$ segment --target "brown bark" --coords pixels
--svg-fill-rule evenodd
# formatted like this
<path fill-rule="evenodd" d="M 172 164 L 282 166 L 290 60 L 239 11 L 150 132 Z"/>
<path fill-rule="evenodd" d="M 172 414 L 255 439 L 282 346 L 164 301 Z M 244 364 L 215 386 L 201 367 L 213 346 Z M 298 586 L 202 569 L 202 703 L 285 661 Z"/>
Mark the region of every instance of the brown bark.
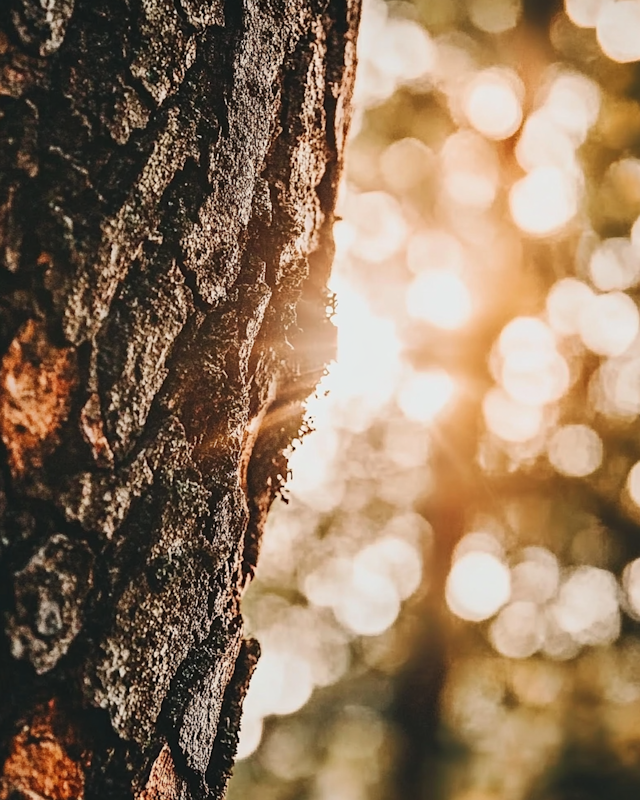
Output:
<path fill-rule="evenodd" d="M 0 799 L 222 798 L 234 759 L 242 701 L 260 648 L 243 637 L 239 598 L 255 567 L 264 517 L 287 472 L 283 451 L 301 427 L 301 406 L 333 352 L 326 283 L 332 255 L 331 228 L 354 74 L 359 0 L 12 0 L 0 7 L 0 458 L 0 602 L 2 609 L 0 736 Z"/>

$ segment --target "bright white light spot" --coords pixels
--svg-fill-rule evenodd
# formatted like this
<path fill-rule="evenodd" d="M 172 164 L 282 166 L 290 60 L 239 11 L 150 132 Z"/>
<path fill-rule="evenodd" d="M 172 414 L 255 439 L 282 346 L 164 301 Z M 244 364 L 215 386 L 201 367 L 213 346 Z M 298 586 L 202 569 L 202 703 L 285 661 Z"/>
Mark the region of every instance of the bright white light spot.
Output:
<path fill-rule="evenodd" d="M 400 343 L 393 323 L 374 314 L 367 303 L 346 281 L 334 276 L 331 280 L 331 289 L 337 293 L 338 301 L 336 313 L 333 319 L 338 328 L 338 344 L 337 363 L 331 366 L 329 373 L 322 381 L 322 391 L 330 391 L 329 401 L 333 409 L 340 403 L 344 404 L 351 400 L 357 400 L 360 404 L 360 414 L 365 423 L 375 411 L 385 404 L 391 398 L 400 373 Z M 327 398 L 323 398 L 322 404 L 326 407 Z"/>
<path fill-rule="evenodd" d="M 640 507 L 640 462 L 637 462 L 631 469 L 627 477 L 626 486 L 629 495 L 635 504 Z"/>
<path fill-rule="evenodd" d="M 519 129 L 522 119 L 521 98 L 525 90 L 515 71 L 491 68 L 477 73 L 467 87 L 463 103 L 465 113 L 471 125 L 478 131 L 490 139 L 501 140 L 511 136 Z"/>
<path fill-rule="evenodd" d="M 636 619 L 640 619 L 640 559 L 636 559 L 625 566 L 622 577 L 622 582 L 626 597 L 628 609 Z"/>
<path fill-rule="evenodd" d="M 567 361 L 556 351 L 542 368 L 531 368 L 521 364 L 517 358 L 510 358 L 505 360 L 500 373 L 500 382 L 511 397 L 515 400 L 526 405 L 542 406 L 559 400 L 566 392 L 570 383 L 570 374 Z"/>
<path fill-rule="evenodd" d="M 417 550 L 407 542 L 395 537 L 388 536 L 380 539 L 364 548 L 354 559 L 354 569 L 377 574 L 390 579 L 393 583 L 401 599 L 406 599 L 417 589 L 420 583 L 422 572 L 421 556 Z"/>
<path fill-rule="evenodd" d="M 582 566 L 574 569 L 560 588 L 558 599 L 553 609 L 554 617 L 561 628 L 580 644 L 593 645 L 601 645 L 610 644 L 618 637 L 620 629 L 620 619 L 618 599 L 618 586 L 614 576 L 608 571 L 589 566 Z"/>
<path fill-rule="evenodd" d="M 557 558 L 549 550 L 539 547 L 527 547 L 523 552 L 524 559 L 512 569 L 512 600 L 524 600 L 542 604 L 548 601 L 554 597 L 558 589 L 560 574 L 560 570 Z"/>
<path fill-rule="evenodd" d="M 640 28 L 640 2 L 636 0 L 618 0 L 618 2 L 606 2 L 598 15 L 596 26 L 597 39 L 603 52 L 611 59 L 621 63 L 632 62 L 640 60 L 640 38 L 637 33 Z"/>
<path fill-rule="evenodd" d="M 244 712 L 241 719 L 236 759 L 239 761 L 248 757 L 257 750 L 262 737 L 263 727 L 263 719 L 260 717 L 252 717 Z"/>
<path fill-rule="evenodd" d="M 479 531 L 473 531 L 463 536 L 456 546 L 453 553 L 452 562 L 455 562 L 467 553 L 479 551 L 489 553 L 502 561 L 504 554 L 503 546 L 493 534 L 481 530 Z"/>
<path fill-rule="evenodd" d="M 633 246 L 636 252 L 640 253 L 640 217 L 638 217 L 633 224 L 630 234 L 630 239 Z"/>
<path fill-rule="evenodd" d="M 491 626 L 490 633 L 491 642 L 497 651 L 509 658 L 527 658 L 534 654 L 542 645 L 544 640 L 544 622 L 543 617 L 535 603 L 524 601 L 516 601 L 503 608 Z"/>
<path fill-rule="evenodd" d="M 523 368 L 534 369 L 545 366 L 551 359 L 555 350 L 555 341 L 553 333 L 545 323 L 540 318 L 520 316 L 513 319 L 505 325 L 500 334 L 498 341 L 498 351 L 503 358 L 510 359 L 517 359 Z"/>
<path fill-rule="evenodd" d="M 564 336 L 570 336 L 578 333 L 580 328 L 580 318 L 584 305 L 594 297 L 594 292 L 588 285 L 574 278 L 565 278 L 556 282 L 549 291 L 546 302 L 546 308 L 550 325 L 557 334 Z"/>
<path fill-rule="evenodd" d="M 463 280 L 456 274 L 450 271 L 441 269 L 432 269 L 418 274 L 407 290 L 406 300 L 407 310 L 412 317 L 424 320 L 442 329 L 451 330 L 458 328 L 467 321 L 471 313 L 471 298 L 469 290 Z"/>
<path fill-rule="evenodd" d="M 472 551 L 462 555 L 453 565 L 446 582 L 446 601 L 451 611 L 460 618 L 477 622 L 491 617 L 508 601 L 510 594 L 510 573 L 504 563 L 490 553 L 479 551 Z"/>
<path fill-rule="evenodd" d="M 402 382 L 397 394 L 398 405 L 402 411 L 409 419 L 419 422 L 430 422 L 446 407 L 453 397 L 455 390 L 455 385 L 451 377 L 443 370 L 435 369 L 430 371 L 421 373 L 414 373 Z"/>
<path fill-rule="evenodd" d="M 596 287 L 600 290 L 606 292 L 613 290 L 625 290 L 637 284 L 640 279 L 640 252 L 636 251 L 629 239 L 625 237 L 614 237 L 603 241 L 592 254 L 589 266 L 590 277 Z"/>
<path fill-rule="evenodd" d="M 576 26 L 586 28 L 595 28 L 597 23 L 598 17 L 603 5 L 610 0 L 565 0 L 565 10 L 567 15 Z"/>
<path fill-rule="evenodd" d="M 550 83 L 542 112 L 549 117 L 557 127 L 568 135 L 576 146 L 583 144 L 589 130 L 596 121 L 600 110 L 601 94 L 598 84 L 579 72 L 563 71 Z"/>
<path fill-rule="evenodd" d="M 381 634 L 394 623 L 400 610 L 400 597 L 392 581 L 387 577 L 369 569 L 360 563 L 354 565 L 350 582 L 344 586 L 341 593 L 334 601 L 333 608 L 336 617 L 346 628 L 359 635 L 372 636 Z"/>
<path fill-rule="evenodd" d="M 386 46 L 377 55 L 377 62 L 381 69 L 394 77 L 398 83 L 410 83 L 430 73 L 434 68 L 437 56 L 437 50 L 430 36 L 424 27 L 414 21 L 398 17 L 389 19 L 385 36 Z"/>
<path fill-rule="evenodd" d="M 537 167 L 513 185 L 509 195 L 509 204 L 513 219 L 523 232 L 540 236 L 552 234 L 562 229 L 576 214 L 578 207 L 578 197 L 574 179 L 564 171 L 554 167 Z"/>
<path fill-rule="evenodd" d="M 538 167 L 555 167 L 563 170 L 576 168 L 575 145 L 566 131 L 562 130 L 547 109 L 543 108 L 534 112 L 529 116 L 524 125 L 515 149 L 516 159 L 524 170 L 530 171 Z"/>
<path fill-rule="evenodd" d="M 300 709 L 310 699 L 313 689 L 312 671 L 308 660 L 291 649 L 280 649 L 262 642 L 262 655 L 251 682 L 250 688 L 245 701 L 245 711 L 249 716 L 262 717 L 272 714 L 287 715 Z"/>
<path fill-rule="evenodd" d="M 437 53 L 435 45 L 423 27 L 413 21 L 397 17 L 390 19 L 387 4 L 380 2 L 369 2 L 363 15 L 358 40 L 359 63 L 354 91 L 354 103 L 361 108 L 378 104 L 393 94 L 398 85 L 409 83 L 427 76 L 436 66 Z"/>
<path fill-rule="evenodd" d="M 485 209 L 491 206 L 495 198 L 499 183 L 499 163 L 494 147 L 474 131 L 463 130 L 453 134 L 448 138 L 441 151 L 440 156 L 442 163 L 442 185 L 449 196 L 456 204 L 466 207 Z"/>
<path fill-rule="evenodd" d="M 548 458 L 553 467 L 560 473 L 573 477 L 585 477 L 598 469 L 602 462 L 603 454 L 603 445 L 600 437 L 591 427 L 581 424 L 562 426 L 553 433 L 548 445 Z"/>
<path fill-rule="evenodd" d="M 558 400 L 567 390 L 570 380 L 569 369 L 565 359 L 556 351 L 554 334 L 542 320 L 532 317 L 518 317 L 508 323 L 502 331 L 498 340 L 498 352 L 502 359 L 500 370 L 500 381 L 507 392 L 514 400 L 526 405 L 543 405 Z"/>
<path fill-rule="evenodd" d="M 331 607 L 342 590 L 343 586 L 350 580 L 352 565 L 350 560 L 346 558 L 327 558 L 319 564 L 317 568 L 305 576 L 302 583 L 302 590 L 310 602 L 319 607 Z"/>
<path fill-rule="evenodd" d="M 594 377 L 595 383 L 595 403 L 598 411 L 608 416 L 625 418 L 634 417 L 640 414 L 640 359 L 636 358 L 608 360 L 601 365 Z"/>
<path fill-rule="evenodd" d="M 530 440 L 540 433 L 543 421 L 543 414 L 541 406 L 527 405 L 518 402 L 511 397 L 501 388 L 495 387 L 488 391 L 483 400 L 483 412 L 486 424 L 490 431 L 505 441 L 515 443 L 522 443 Z"/>
<path fill-rule="evenodd" d="M 471 0 L 468 11 L 472 23 L 479 29 L 492 34 L 502 33 L 515 27 L 521 15 L 521 5 L 520 0 Z"/>
<path fill-rule="evenodd" d="M 640 319 L 637 307 L 633 300 L 627 295 L 621 292 L 612 292 L 607 294 L 597 295 L 583 305 L 579 323 L 580 335 L 586 347 L 599 355 L 612 356 L 622 355 L 629 347 L 635 339 L 640 328 Z"/>

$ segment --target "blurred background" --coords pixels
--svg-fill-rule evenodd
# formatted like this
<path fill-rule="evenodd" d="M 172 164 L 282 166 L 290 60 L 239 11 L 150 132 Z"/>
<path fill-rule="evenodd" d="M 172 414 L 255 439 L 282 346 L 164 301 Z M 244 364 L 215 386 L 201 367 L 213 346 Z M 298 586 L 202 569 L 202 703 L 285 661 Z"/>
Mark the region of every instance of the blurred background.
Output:
<path fill-rule="evenodd" d="M 249 633 L 260 639 L 263 653 L 246 701 L 231 800 L 626 800 L 640 793 L 640 0 L 416 0 L 409 2 L 364 1 L 354 119 L 336 231 L 337 254 L 332 279 L 339 354 L 307 408 L 312 433 L 294 447 L 286 499 L 271 510 L 257 577 L 243 601 Z"/>

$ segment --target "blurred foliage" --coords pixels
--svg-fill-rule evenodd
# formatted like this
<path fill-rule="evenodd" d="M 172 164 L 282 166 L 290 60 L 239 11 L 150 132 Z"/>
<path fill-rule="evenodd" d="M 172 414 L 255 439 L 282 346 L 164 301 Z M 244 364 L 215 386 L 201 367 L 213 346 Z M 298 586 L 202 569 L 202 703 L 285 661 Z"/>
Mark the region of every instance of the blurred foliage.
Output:
<path fill-rule="evenodd" d="M 638 797 L 640 786 L 640 293 L 640 0 L 415 0 L 409 3 L 365 0 L 356 91 L 356 114 L 335 236 L 338 250 L 331 285 L 337 296 L 338 356 L 308 407 L 312 434 L 292 452 L 288 502 L 272 509 L 256 579 L 243 602 L 250 633 L 259 637 L 264 652 L 247 698 L 238 763 L 229 798 L 341 800 L 577 800 Z"/>

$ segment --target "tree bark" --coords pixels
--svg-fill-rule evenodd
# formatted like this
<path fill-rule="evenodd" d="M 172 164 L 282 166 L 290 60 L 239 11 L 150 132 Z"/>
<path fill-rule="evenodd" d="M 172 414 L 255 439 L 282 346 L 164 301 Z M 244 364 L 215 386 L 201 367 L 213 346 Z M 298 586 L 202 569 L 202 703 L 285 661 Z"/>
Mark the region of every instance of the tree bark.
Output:
<path fill-rule="evenodd" d="M 332 256 L 331 230 L 354 76 L 359 0 L 10 0 L 0 8 L 0 436 L 0 604 L 2 608 L 0 734 L 0 800 L 221 798 L 233 763 L 242 702 L 259 651 L 256 642 L 243 639 L 240 596 L 255 568 L 264 518 L 287 473 L 283 452 L 302 426 L 301 404 L 320 376 L 334 348 L 326 284 Z"/>

